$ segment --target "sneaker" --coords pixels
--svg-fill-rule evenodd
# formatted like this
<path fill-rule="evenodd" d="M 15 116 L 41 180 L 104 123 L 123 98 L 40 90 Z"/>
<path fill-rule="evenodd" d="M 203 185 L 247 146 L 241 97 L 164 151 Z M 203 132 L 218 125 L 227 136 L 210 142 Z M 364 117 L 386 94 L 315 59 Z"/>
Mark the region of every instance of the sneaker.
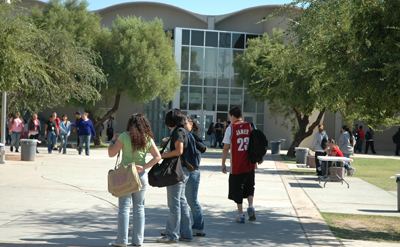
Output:
<path fill-rule="evenodd" d="M 191 238 L 184 238 L 180 237 L 179 240 L 179 241 L 184 242 L 192 242 L 193 239 Z"/>
<path fill-rule="evenodd" d="M 238 214 L 236 218 L 236 222 L 239 223 L 244 224 L 245 222 L 245 215 L 243 214 Z"/>
<path fill-rule="evenodd" d="M 206 233 L 202 230 L 192 229 L 193 235 L 193 236 L 198 237 L 205 237 L 206 235 Z"/>
<path fill-rule="evenodd" d="M 166 236 L 166 231 L 164 230 L 163 229 L 160 233 L 161 236 Z"/>
<path fill-rule="evenodd" d="M 19 149 L 16 149 L 15 152 L 18 153 L 19 151 Z"/>
<path fill-rule="evenodd" d="M 125 244 L 120 244 L 113 242 L 112 242 L 108 244 L 108 246 L 117 247 L 127 247 L 127 245 Z"/>
<path fill-rule="evenodd" d="M 58 149 L 59 154 L 60 152 L 61 154 L 62 149 L 60 146 Z"/>
<path fill-rule="evenodd" d="M 169 238 L 165 236 L 163 237 L 162 237 L 156 240 L 158 241 L 155 242 L 160 243 L 170 244 L 179 242 L 177 240 L 169 239 Z"/>
<path fill-rule="evenodd" d="M 356 169 L 352 167 L 348 170 L 347 171 L 347 172 L 349 176 L 353 176 L 356 170 Z"/>
<path fill-rule="evenodd" d="M 13 146 L 10 147 L 10 152 L 13 152 Z"/>
<path fill-rule="evenodd" d="M 249 207 L 248 209 L 247 207 L 248 218 L 249 216 L 248 220 L 250 221 L 254 221 L 256 220 L 255 211 L 254 207 Z"/>

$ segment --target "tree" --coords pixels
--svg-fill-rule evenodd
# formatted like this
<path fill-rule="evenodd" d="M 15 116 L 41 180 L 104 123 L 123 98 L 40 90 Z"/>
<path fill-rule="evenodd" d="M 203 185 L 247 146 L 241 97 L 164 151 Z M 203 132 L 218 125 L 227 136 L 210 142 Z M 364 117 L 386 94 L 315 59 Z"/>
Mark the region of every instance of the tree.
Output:
<path fill-rule="evenodd" d="M 164 32 L 162 22 L 158 18 L 152 21 L 146 22 L 136 17 L 126 17 L 128 18 L 117 17 L 114 21 L 110 30 L 104 30 L 98 44 L 99 50 L 104 62 L 103 68 L 108 77 L 108 88 L 102 90 L 102 94 L 114 97 L 113 107 L 104 114 L 100 115 L 96 115 L 95 124 L 98 132 L 102 123 L 118 110 L 120 101 L 122 94 L 126 95 L 135 102 L 144 103 L 159 97 L 165 102 L 171 100 L 179 85 L 175 61 L 173 55 L 171 39 L 168 34 Z M 96 109 L 92 108 L 92 114 Z"/>
<path fill-rule="evenodd" d="M 14 111 L 21 110 L 36 111 L 45 107 L 61 105 L 74 99 L 79 100 L 83 98 L 92 101 L 98 100 L 100 95 L 97 89 L 105 80 L 105 76 L 96 64 L 98 56 L 89 50 L 77 46 L 65 33 L 54 30 L 42 30 L 34 24 L 30 16 L 26 15 L 26 11 L 13 5 L 0 4 L 0 59 L 0 89 L 9 92 L 10 109 Z"/>
<path fill-rule="evenodd" d="M 385 125 L 392 125 L 400 122 L 399 110 L 400 100 L 399 74 L 400 42 L 400 22 L 399 1 L 364 0 L 350 1 L 338 1 L 307 0 L 294 2 L 303 6 L 303 13 L 296 19 L 297 25 L 293 26 L 292 30 L 299 38 L 300 47 L 309 55 L 313 57 L 316 64 L 325 64 L 325 69 L 320 71 L 324 77 L 331 78 L 335 85 L 341 89 L 341 106 L 339 110 L 345 118 L 351 121 L 356 119 L 365 121 L 374 126 Z"/>
<path fill-rule="evenodd" d="M 312 134 L 314 129 L 321 121 L 327 105 L 322 93 L 325 89 L 321 85 L 315 69 L 312 69 L 307 62 L 307 58 L 292 44 L 284 44 L 284 39 L 283 32 L 276 32 L 270 37 L 266 34 L 261 38 L 251 40 L 245 53 L 235 61 L 241 79 L 246 85 L 251 95 L 255 96 L 258 100 L 267 100 L 272 111 L 282 113 L 291 120 L 293 127 L 294 137 L 287 154 L 289 156 L 294 156 L 294 148 L 298 146 L 304 139 Z M 319 111 L 317 119 L 310 124 L 310 116 L 314 110 Z"/>

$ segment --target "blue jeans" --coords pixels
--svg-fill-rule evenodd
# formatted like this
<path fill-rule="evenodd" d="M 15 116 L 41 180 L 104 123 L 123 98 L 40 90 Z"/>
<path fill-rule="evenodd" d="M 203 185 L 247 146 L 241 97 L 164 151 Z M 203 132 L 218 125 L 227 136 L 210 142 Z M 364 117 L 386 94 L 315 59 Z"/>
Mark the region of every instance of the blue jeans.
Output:
<path fill-rule="evenodd" d="M 55 132 L 53 130 L 52 132 L 48 132 L 47 136 L 48 152 L 48 153 L 52 153 L 52 151 L 54 147 L 56 144 L 56 139 L 57 137 Z"/>
<path fill-rule="evenodd" d="M 80 155 L 81 153 L 83 148 L 83 144 L 85 144 L 85 154 L 88 155 L 89 155 L 90 144 L 90 140 L 91 136 L 89 135 L 80 135 L 79 138 L 79 146 L 78 151 Z"/>
<path fill-rule="evenodd" d="M 351 166 L 349 162 L 343 162 L 344 166 L 345 169 L 348 170 L 352 167 Z M 350 155 L 352 154 L 348 153 L 343 153 L 344 157 L 349 158 L 350 158 Z"/>
<path fill-rule="evenodd" d="M 147 172 L 143 172 L 140 177 L 142 184 L 142 189 L 137 192 L 123 197 L 119 197 L 118 227 L 117 239 L 116 243 L 121 244 L 128 244 L 129 219 L 131 204 L 133 208 L 133 215 L 132 226 L 133 224 L 132 233 L 132 244 L 139 245 L 143 245 L 144 236 L 145 220 L 145 209 L 144 205 L 145 199 L 145 191 L 148 183 L 147 178 Z"/>
<path fill-rule="evenodd" d="M 188 180 L 188 172 L 186 168 L 183 168 L 185 175 L 185 179 L 183 181 L 171 186 L 167 186 L 167 197 L 169 210 L 169 214 L 166 226 L 166 235 L 169 239 L 174 240 L 179 240 L 180 237 L 186 239 L 193 239 L 192 234 L 189 207 L 186 200 L 185 194 L 185 190 L 186 184 Z"/>
<path fill-rule="evenodd" d="M 200 180 L 200 170 L 197 169 L 189 173 L 189 176 L 188 181 L 186 185 L 185 193 L 187 201 L 191 209 L 192 214 L 193 218 L 193 222 L 192 229 L 198 230 L 202 231 L 204 228 L 204 220 L 201 206 L 198 200 L 198 192 Z"/>
<path fill-rule="evenodd" d="M 212 133 L 209 135 L 210 139 L 210 147 L 215 147 L 216 145 L 216 137 L 215 133 Z"/>
<path fill-rule="evenodd" d="M 21 132 L 12 132 L 11 137 L 11 147 L 15 146 L 16 150 L 20 149 L 19 148 L 20 142 Z"/>
<path fill-rule="evenodd" d="M 60 147 L 62 150 L 64 155 L 66 152 L 66 151 L 68 139 L 69 136 L 66 134 L 62 134 L 60 135 L 61 141 L 61 147 Z"/>

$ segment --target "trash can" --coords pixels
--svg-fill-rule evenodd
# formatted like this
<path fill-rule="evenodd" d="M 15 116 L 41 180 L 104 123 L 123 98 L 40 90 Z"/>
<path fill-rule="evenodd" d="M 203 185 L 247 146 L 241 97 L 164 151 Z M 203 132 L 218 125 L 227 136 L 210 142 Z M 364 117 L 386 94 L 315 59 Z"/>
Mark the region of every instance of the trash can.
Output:
<path fill-rule="evenodd" d="M 5 162 L 5 145 L 2 143 L 0 143 L 0 164 L 4 164 Z"/>
<path fill-rule="evenodd" d="M 306 164 L 307 162 L 307 157 L 309 150 L 308 148 L 302 147 L 296 147 L 295 150 L 296 159 L 296 163 L 301 164 Z"/>
<path fill-rule="evenodd" d="M 400 174 L 396 174 L 397 191 L 397 209 L 399 213 L 400 211 Z"/>
<path fill-rule="evenodd" d="M 281 141 L 271 141 L 271 154 L 280 154 L 280 149 Z"/>
<path fill-rule="evenodd" d="M 36 156 L 37 140 L 33 139 L 22 139 L 20 140 L 21 146 L 21 160 L 24 161 L 34 161 Z"/>

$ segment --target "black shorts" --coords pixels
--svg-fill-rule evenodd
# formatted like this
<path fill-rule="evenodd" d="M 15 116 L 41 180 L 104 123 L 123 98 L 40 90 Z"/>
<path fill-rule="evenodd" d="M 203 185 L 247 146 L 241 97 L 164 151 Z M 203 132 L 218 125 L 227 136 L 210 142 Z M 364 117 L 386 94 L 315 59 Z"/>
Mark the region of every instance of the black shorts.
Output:
<path fill-rule="evenodd" d="M 243 198 L 246 198 L 250 196 L 254 196 L 255 176 L 255 171 L 253 170 L 252 172 L 234 175 L 230 174 L 229 179 L 229 193 L 228 198 L 238 204 L 242 204 L 243 200 Z"/>

